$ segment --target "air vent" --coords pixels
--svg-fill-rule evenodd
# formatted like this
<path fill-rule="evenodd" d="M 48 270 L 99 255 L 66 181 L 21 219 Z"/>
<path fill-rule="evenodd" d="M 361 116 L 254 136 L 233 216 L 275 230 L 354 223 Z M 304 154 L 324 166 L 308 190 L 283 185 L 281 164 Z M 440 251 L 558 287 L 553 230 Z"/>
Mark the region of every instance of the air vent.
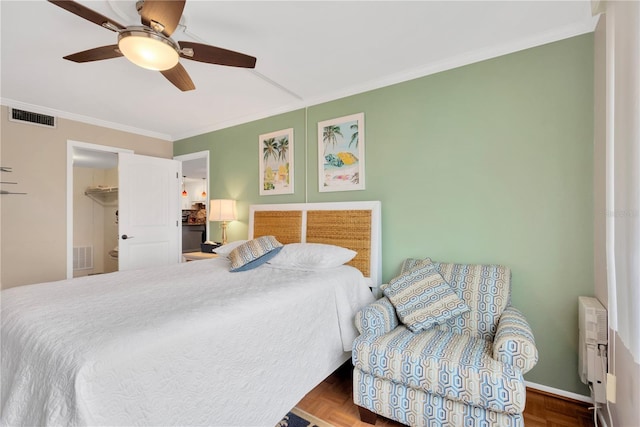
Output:
<path fill-rule="evenodd" d="M 82 247 L 73 247 L 73 270 L 82 270 L 93 269 L 93 246 L 86 246 Z"/>
<path fill-rule="evenodd" d="M 10 108 L 10 116 L 9 120 L 16 122 L 28 123 L 41 126 L 52 128 L 56 128 L 56 117 L 38 113 L 22 110 L 20 109 Z"/>

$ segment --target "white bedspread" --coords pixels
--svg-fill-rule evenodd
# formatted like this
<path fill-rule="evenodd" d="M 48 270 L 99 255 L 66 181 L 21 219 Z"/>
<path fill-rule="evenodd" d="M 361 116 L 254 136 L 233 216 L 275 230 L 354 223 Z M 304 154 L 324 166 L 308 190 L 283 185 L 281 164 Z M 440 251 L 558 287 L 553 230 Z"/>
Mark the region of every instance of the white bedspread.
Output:
<path fill-rule="evenodd" d="M 351 344 L 356 335 L 352 320 L 356 311 L 374 299 L 359 271 L 347 266 L 320 272 L 307 272 L 278 269 L 265 265 L 247 272 L 228 273 L 228 260 L 219 258 L 147 270 L 129 271 L 2 290 L 1 381 L 1 425 L 59 426 L 74 425 L 176 425 L 273 426 L 310 390 L 350 356 Z"/>

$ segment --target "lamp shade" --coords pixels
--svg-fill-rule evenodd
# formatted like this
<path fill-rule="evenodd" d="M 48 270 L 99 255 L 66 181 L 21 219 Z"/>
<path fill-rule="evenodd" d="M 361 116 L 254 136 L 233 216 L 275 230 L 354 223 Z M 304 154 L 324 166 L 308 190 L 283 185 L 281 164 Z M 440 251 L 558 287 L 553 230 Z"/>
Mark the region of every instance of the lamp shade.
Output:
<path fill-rule="evenodd" d="M 232 221 L 237 219 L 236 206 L 236 201 L 231 199 L 216 199 L 210 201 L 210 210 L 209 221 Z"/>
<path fill-rule="evenodd" d="M 152 70 L 165 70 L 173 68 L 179 62 L 179 50 L 174 41 L 160 34 L 143 27 L 132 27 L 119 33 L 118 48 L 123 55 L 129 60 L 135 64 L 141 67 Z"/>

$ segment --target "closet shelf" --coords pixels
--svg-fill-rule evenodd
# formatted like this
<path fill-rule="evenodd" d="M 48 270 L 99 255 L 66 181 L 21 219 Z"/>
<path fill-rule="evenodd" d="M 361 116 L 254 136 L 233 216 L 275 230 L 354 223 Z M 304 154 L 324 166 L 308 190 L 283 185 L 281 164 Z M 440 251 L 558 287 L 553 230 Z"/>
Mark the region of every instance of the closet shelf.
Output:
<path fill-rule="evenodd" d="M 117 206 L 118 198 L 118 187 L 105 187 L 99 186 L 97 187 L 90 187 L 86 189 L 84 194 L 103 206 Z"/>

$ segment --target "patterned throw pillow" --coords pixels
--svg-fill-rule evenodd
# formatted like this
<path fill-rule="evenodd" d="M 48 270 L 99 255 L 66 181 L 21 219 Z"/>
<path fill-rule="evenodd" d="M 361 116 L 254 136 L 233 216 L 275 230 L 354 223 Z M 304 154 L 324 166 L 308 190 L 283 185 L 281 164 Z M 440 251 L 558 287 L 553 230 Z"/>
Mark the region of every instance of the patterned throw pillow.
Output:
<path fill-rule="evenodd" d="M 429 258 L 420 259 L 410 258 L 406 258 L 401 265 L 400 274 L 402 274 L 414 268 L 419 264 L 427 262 L 434 262 Z"/>
<path fill-rule="evenodd" d="M 258 238 L 248 241 L 240 245 L 231 251 L 228 256 L 231 262 L 230 272 L 246 271 L 257 267 L 265 263 L 279 253 L 283 246 L 281 243 L 276 240 L 274 236 L 263 236 Z"/>
<path fill-rule="evenodd" d="M 469 311 L 469 307 L 462 301 L 443 278 L 429 259 L 420 262 L 410 269 L 390 281 L 383 291 L 395 307 L 399 318 L 413 333 L 428 329 L 462 313 Z"/>

